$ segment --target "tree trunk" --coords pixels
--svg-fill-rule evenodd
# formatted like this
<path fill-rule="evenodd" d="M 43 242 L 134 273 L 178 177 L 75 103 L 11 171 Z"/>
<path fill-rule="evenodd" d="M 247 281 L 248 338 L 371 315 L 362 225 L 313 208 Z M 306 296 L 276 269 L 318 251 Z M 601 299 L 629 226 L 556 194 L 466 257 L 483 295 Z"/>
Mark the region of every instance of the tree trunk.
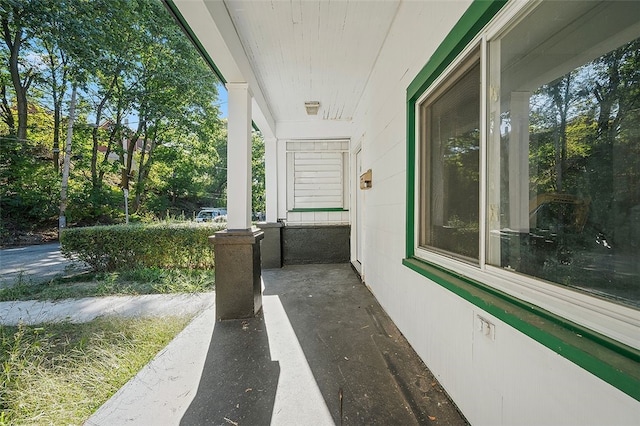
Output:
<path fill-rule="evenodd" d="M 9 58 L 9 69 L 12 83 L 16 94 L 16 98 L 18 117 L 17 138 L 22 141 L 25 141 L 27 137 L 27 119 L 28 115 L 27 96 L 27 91 L 33 79 L 32 70 L 27 71 L 25 77 L 24 84 L 21 78 L 19 68 L 19 52 L 21 47 L 23 30 L 20 26 L 15 32 L 13 38 L 9 28 L 9 24 L 7 20 L 3 20 L 3 36 L 10 53 Z"/>
<path fill-rule="evenodd" d="M 147 139 L 146 132 L 143 140 L 143 144 L 140 157 L 140 162 L 138 171 L 138 175 L 136 185 L 135 197 L 133 205 L 133 210 L 137 212 L 141 204 L 144 190 L 144 182 L 148 173 L 146 173 L 147 165 L 151 159 L 150 158 L 145 162 L 148 139 Z"/>
<path fill-rule="evenodd" d="M 55 174 L 59 173 L 60 165 L 60 142 L 62 107 L 64 96 L 66 92 L 67 78 L 67 72 L 66 68 L 67 62 L 64 53 L 60 50 L 60 63 L 56 66 L 57 60 L 53 46 L 45 45 L 47 51 L 51 73 L 51 78 L 50 82 L 52 91 L 52 98 L 54 109 L 53 149 L 53 159 Z M 60 77 L 61 81 L 58 82 L 57 68 L 61 70 Z"/>
<path fill-rule="evenodd" d="M 95 189 L 101 186 L 104 173 L 103 171 L 98 171 L 98 160 L 99 138 L 99 130 L 100 122 L 102 119 L 103 110 L 106 103 L 111 97 L 115 86 L 116 86 L 120 72 L 118 69 L 113 77 L 113 78 L 105 95 L 101 100 L 96 111 L 96 122 L 92 132 L 92 140 L 91 169 L 92 187 Z M 108 161 L 108 157 L 111 151 L 111 139 L 102 163 L 104 164 Z"/>
<path fill-rule="evenodd" d="M 59 143 L 60 138 L 61 108 L 56 95 L 54 95 L 54 123 L 53 146 L 53 158 L 54 168 L 56 175 L 59 173 L 59 166 L 60 168 L 59 157 L 60 150 Z"/>
<path fill-rule="evenodd" d="M 61 188 L 60 211 L 59 220 L 59 230 L 66 228 L 66 219 L 67 197 L 69 174 L 71 153 L 74 121 L 76 97 L 76 86 L 74 85 L 72 89 L 71 101 L 70 105 L 68 127 L 65 150 L 62 179 Z"/>
<path fill-rule="evenodd" d="M 560 122 L 557 128 L 555 138 L 555 157 L 556 189 L 557 192 L 562 192 L 564 184 L 564 174 L 566 170 L 566 159 L 567 139 L 566 134 L 567 122 L 567 118 L 570 101 L 571 91 L 570 93 L 571 74 L 568 74 L 553 85 L 551 90 L 552 96 L 560 117 Z"/>
<path fill-rule="evenodd" d="M 135 212 L 139 209 L 145 197 L 146 189 L 146 183 L 153 161 L 153 154 L 157 145 L 156 140 L 157 132 L 153 133 L 152 137 L 148 138 L 145 132 L 144 142 L 141 154 L 137 183 L 136 184 L 136 194 L 134 204 Z M 148 146 L 148 152 L 146 151 Z"/>
<path fill-rule="evenodd" d="M 124 167 L 122 171 L 121 184 L 121 188 L 129 190 L 130 181 L 132 177 L 133 157 L 135 153 L 136 149 L 135 149 L 143 129 L 144 124 L 144 120 L 141 118 L 137 129 L 135 133 L 127 142 L 126 158 L 124 158 Z"/>
<path fill-rule="evenodd" d="M 6 94 L 6 86 L 2 85 L 0 89 L 0 94 L 2 97 L 2 103 L 1 107 L 2 113 L 2 118 L 9 130 L 9 134 L 14 135 L 16 134 L 15 123 L 13 112 L 9 104 Z"/>

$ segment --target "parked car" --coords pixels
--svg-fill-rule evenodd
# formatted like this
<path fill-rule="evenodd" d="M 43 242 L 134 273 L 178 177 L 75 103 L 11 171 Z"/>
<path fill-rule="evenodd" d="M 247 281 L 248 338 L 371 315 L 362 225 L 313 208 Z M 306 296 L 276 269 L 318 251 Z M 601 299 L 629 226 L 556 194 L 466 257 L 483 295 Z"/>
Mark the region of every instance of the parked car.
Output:
<path fill-rule="evenodd" d="M 226 220 L 227 210 L 224 208 L 202 208 L 196 216 L 196 222 L 202 223 L 200 222 L 221 221 L 217 218 L 224 216 Z"/>

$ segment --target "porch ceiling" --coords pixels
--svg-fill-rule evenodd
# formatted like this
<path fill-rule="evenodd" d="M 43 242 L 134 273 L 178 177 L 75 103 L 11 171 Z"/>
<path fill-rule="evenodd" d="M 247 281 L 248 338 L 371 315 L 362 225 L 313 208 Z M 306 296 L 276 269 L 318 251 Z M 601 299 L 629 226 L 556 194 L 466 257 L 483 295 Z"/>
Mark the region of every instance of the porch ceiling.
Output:
<path fill-rule="evenodd" d="M 300 123 L 323 120 L 332 121 L 351 121 L 375 62 L 395 16 L 400 0 L 371 1 L 355 0 L 326 1 L 322 0 L 174 0 L 205 49 L 228 81 L 238 81 L 237 70 L 249 84 L 264 115 L 271 118 L 276 126 L 287 123 Z M 306 101 L 320 101 L 318 116 L 307 116 L 304 105 Z M 207 40 L 213 33 L 222 35 L 226 46 L 222 49 Z M 226 66 L 229 51 L 235 66 Z M 193 8 L 193 2 L 203 3 L 206 7 Z M 197 11 L 197 15 L 192 15 L 191 10 Z M 210 16 L 201 16 L 206 11 Z M 226 17 L 219 16 L 226 11 Z M 248 66 L 243 69 L 243 61 Z"/>

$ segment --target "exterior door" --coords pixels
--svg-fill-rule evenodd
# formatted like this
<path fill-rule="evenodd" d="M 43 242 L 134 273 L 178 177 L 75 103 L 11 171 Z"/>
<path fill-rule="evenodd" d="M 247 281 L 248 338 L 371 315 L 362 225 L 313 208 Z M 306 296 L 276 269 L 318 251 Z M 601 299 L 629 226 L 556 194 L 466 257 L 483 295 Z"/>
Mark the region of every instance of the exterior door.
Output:
<path fill-rule="evenodd" d="M 363 218 L 364 217 L 363 210 L 363 205 L 364 191 L 359 188 L 359 178 L 363 172 L 362 167 L 362 152 L 360 148 L 356 153 L 356 173 L 355 186 L 356 190 L 355 205 L 355 243 L 356 247 L 355 254 L 355 258 L 353 264 L 364 280 L 364 276 L 362 262 L 363 257 L 362 253 L 364 236 L 363 227 L 364 229 Z"/>

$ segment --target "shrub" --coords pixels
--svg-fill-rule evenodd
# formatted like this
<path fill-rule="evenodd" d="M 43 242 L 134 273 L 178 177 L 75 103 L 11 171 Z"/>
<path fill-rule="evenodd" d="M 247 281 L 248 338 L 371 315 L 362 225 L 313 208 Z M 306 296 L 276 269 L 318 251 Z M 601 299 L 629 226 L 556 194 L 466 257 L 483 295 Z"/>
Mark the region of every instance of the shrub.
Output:
<path fill-rule="evenodd" d="M 146 224 L 99 226 L 79 228 L 67 228 L 59 235 L 63 256 L 83 261 L 97 271 L 112 271 L 122 269 L 142 268 L 147 267 L 168 268 L 213 269 L 213 250 L 207 238 L 226 225 L 219 224 L 171 223 L 162 223 L 158 224 Z"/>

